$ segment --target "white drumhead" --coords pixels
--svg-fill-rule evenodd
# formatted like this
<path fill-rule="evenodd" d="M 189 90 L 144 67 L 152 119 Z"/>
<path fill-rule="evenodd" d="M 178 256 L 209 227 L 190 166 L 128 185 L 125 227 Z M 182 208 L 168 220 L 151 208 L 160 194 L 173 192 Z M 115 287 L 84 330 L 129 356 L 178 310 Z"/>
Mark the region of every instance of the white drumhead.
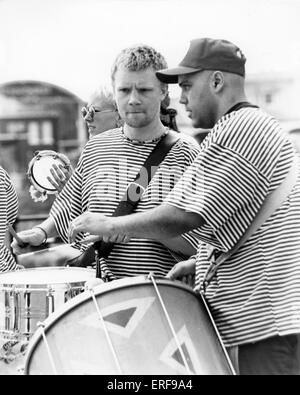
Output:
<path fill-rule="evenodd" d="M 0 289 L 1 285 L 10 284 L 22 285 L 33 284 L 37 285 L 50 284 L 61 284 L 83 282 L 90 280 L 95 278 L 96 274 L 94 269 L 79 268 L 63 267 L 47 267 L 43 268 L 38 268 L 28 269 L 4 273 L 0 274 Z"/>

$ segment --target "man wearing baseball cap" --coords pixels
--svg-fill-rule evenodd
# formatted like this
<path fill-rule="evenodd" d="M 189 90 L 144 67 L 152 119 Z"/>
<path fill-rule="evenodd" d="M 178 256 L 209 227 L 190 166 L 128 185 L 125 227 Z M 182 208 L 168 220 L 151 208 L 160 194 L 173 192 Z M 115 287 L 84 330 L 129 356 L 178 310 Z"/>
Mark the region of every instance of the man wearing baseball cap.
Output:
<path fill-rule="evenodd" d="M 182 90 L 180 101 L 185 107 L 194 127 L 212 129 L 201 145 L 201 151 L 165 200 L 162 205 L 146 212 L 122 217 L 108 218 L 100 214 L 92 223 L 87 215 L 75 231 L 85 231 L 108 239 L 113 238 L 147 237 L 156 240 L 167 237 L 172 237 L 195 228 L 200 228 L 201 239 L 196 256 L 177 264 L 167 276 L 172 279 L 186 279 L 195 274 L 196 289 L 204 294 L 222 339 L 240 374 L 299 374 L 298 335 L 300 331 L 300 177 L 299 161 L 292 144 L 282 132 L 279 123 L 271 116 L 247 101 L 244 88 L 246 59 L 241 50 L 230 41 L 207 38 L 191 40 L 189 50 L 177 68 L 157 70 L 157 77 L 165 83 L 178 83 Z"/>

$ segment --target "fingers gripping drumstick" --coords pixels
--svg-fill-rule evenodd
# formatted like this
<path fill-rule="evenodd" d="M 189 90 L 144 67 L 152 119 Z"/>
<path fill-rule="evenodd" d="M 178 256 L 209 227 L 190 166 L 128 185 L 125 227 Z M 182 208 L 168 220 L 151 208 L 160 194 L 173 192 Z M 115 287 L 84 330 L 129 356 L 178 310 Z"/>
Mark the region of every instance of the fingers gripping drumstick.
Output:
<path fill-rule="evenodd" d="M 13 225 L 8 224 L 8 229 L 10 233 L 15 239 L 20 247 L 23 248 L 27 247 L 30 244 L 25 242 L 17 235 L 17 234 L 12 226 Z"/>

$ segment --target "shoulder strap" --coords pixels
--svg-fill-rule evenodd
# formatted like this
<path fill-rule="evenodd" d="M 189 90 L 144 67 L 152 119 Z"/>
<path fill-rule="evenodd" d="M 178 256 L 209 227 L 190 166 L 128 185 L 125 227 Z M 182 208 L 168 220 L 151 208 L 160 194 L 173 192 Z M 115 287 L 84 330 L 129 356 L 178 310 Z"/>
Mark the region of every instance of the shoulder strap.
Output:
<path fill-rule="evenodd" d="M 133 211 L 137 205 L 141 197 L 151 180 L 160 164 L 174 145 L 179 139 L 179 133 L 169 130 L 169 133 L 165 137 L 160 140 L 146 159 L 143 165 L 133 181 L 128 185 L 126 191 L 112 216 L 117 216 L 126 215 Z"/>
<path fill-rule="evenodd" d="M 266 197 L 262 205 L 255 218 L 250 226 L 241 238 L 230 251 L 222 253 L 218 258 L 210 260 L 212 261 L 204 277 L 203 284 L 203 288 L 205 289 L 212 279 L 220 265 L 230 258 L 260 227 L 282 204 L 286 199 L 290 193 L 296 182 L 298 173 L 298 163 L 296 157 L 294 159 L 288 173 L 285 178 L 279 186 Z"/>
<path fill-rule="evenodd" d="M 120 216 L 130 214 L 136 207 L 143 193 L 147 187 L 155 173 L 159 165 L 164 159 L 168 153 L 178 140 L 179 138 L 179 133 L 169 130 L 169 133 L 159 141 L 145 161 L 143 165 L 133 181 L 128 186 L 126 191 L 114 212 L 112 216 Z M 94 243 L 94 248 L 98 251 L 99 257 L 107 258 L 113 247 L 114 243 L 106 243 L 102 241 Z"/>

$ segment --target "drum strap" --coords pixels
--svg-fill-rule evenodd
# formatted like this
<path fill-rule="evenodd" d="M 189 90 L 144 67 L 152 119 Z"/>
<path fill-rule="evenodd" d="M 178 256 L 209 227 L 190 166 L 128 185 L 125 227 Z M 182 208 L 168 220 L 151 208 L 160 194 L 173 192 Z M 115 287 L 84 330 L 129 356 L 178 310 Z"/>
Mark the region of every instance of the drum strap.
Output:
<path fill-rule="evenodd" d="M 174 145 L 178 141 L 179 137 L 178 133 L 171 130 L 169 130 L 168 134 L 159 141 L 145 161 L 143 165 L 133 181 L 127 186 L 127 189 L 121 200 L 115 210 L 112 216 L 121 216 L 129 214 L 134 211 L 147 187 L 160 164 Z M 96 255 L 96 277 L 101 278 L 99 258 L 107 258 L 112 250 L 114 245 L 114 243 L 99 241 L 94 244 Z"/>
<path fill-rule="evenodd" d="M 207 245 L 210 248 L 208 260 L 211 262 L 207 270 L 200 288 L 205 293 L 207 287 L 216 273 L 219 267 L 235 253 L 265 222 L 282 204 L 286 199 L 295 185 L 298 174 L 298 162 L 295 157 L 286 177 L 279 186 L 266 197 L 261 207 L 249 228 L 247 230 L 241 238 L 232 249 L 217 256 L 215 247 Z"/>

